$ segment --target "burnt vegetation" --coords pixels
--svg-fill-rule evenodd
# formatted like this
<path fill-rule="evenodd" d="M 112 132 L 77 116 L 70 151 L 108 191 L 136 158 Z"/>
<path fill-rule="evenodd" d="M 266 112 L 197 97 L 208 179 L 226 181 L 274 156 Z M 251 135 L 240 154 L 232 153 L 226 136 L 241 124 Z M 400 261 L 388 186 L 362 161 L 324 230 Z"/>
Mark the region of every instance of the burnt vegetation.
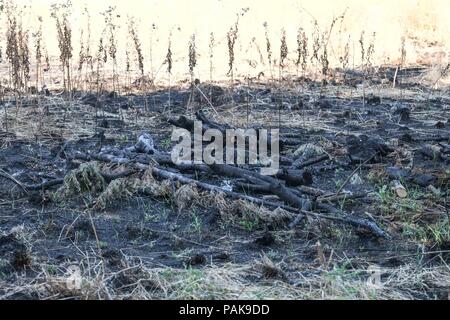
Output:
<path fill-rule="evenodd" d="M 93 35 L 91 13 L 85 8 L 81 25 L 71 25 L 72 3 L 51 6 L 50 23 L 36 16 L 38 29 L 27 30 L 21 18 L 23 9 L 5 0 L 0 17 L 6 36 L 1 40 L 0 123 L 0 298 L 110 299 L 149 298 L 191 299 L 214 298 L 352 298 L 442 299 L 447 297 L 450 255 L 449 189 L 450 171 L 450 97 L 447 82 L 449 67 L 408 63 L 408 35 L 399 35 L 398 56 L 383 64 L 377 59 L 377 33 L 362 30 L 357 34 L 345 34 L 346 12 L 322 27 L 317 20 L 299 22 L 295 27 L 271 30 L 268 23 L 258 23 L 258 35 L 253 35 L 248 51 L 243 52 L 241 35 L 249 8 L 242 9 L 223 34 L 197 31 L 185 39 L 178 38 L 179 26 L 159 36 L 157 25 L 125 17 L 113 6 L 101 13 L 102 32 Z M 280 166 L 272 176 L 261 175 L 260 169 L 269 165 L 263 158 L 251 164 L 174 163 L 171 158 L 173 128 L 194 132 L 195 121 L 201 121 L 203 133 L 210 129 L 223 134 L 230 129 L 279 129 L 279 138 L 271 132 L 268 139 L 279 139 Z M 367 285 L 373 266 L 381 268 L 385 285 Z M 50 52 L 45 28 L 55 29 L 57 52 Z M 150 44 L 142 33 L 141 28 L 150 28 Z M 338 36 L 341 45 L 333 47 L 330 40 Z M 178 42 L 183 43 L 182 54 L 175 52 Z M 243 57 L 253 49 L 257 59 Z M 117 37 L 121 29 L 127 34 L 126 40 Z M 82 282 L 72 286 L 73 275 Z M 216 75 L 220 68 L 227 70 L 223 75 Z"/>

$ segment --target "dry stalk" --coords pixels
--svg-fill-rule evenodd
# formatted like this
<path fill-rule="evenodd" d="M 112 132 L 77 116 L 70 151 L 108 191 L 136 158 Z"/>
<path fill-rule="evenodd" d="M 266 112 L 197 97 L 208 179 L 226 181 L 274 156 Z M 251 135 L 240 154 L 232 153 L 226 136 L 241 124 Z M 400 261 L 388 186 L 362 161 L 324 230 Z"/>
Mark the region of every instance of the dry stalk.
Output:
<path fill-rule="evenodd" d="M 22 14 L 12 2 L 6 2 L 6 8 L 7 23 L 6 40 L 7 44 L 6 49 L 6 55 L 8 63 L 9 75 L 9 88 L 13 89 L 16 109 L 16 119 L 18 118 L 19 106 L 20 108 L 23 93 L 28 92 L 28 82 L 30 78 L 30 53 L 28 45 L 28 31 L 23 30 L 21 19 Z M 17 17 L 21 18 L 18 20 Z"/>
<path fill-rule="evenodd" d="M 41 16 L 38 17 L 39 25 L 38 30 L 37 32 L 33 34 L 33 36 L 35 40 L 35 49 L 36 71 L 36 90 L 39 90 L 39 78 L 41 77 L 42 80 L 42 60 L 43 56 L 42 49 L 42 43 L 43 39 L 42 38 L 43 34 L 42 27 L 42 21 L 43 21 Z"/>
<path fill-rule="evenodd" d="M 128 31 L 131 38 L 134 44 L 134 48 L 136 53 L 137 58 L 138 68 L 140 72 L 140 77 L 139 81 L 141 90 L 144 94 L 144 109 L 148 112 L 148 104 L 146 92 L 146 82 L 144 76 L 144 57 L 142 51 L 142 47 L 141 42 L 139 38 L 135 22 L 133 18 L 128 18 L 129 22 L 128 27 Z"/>
<path fill-rule="evenodd" d="M 9 85 L 13 88 L 16 93 L 21 89 L 22 85 L 21 73 L 20 54 L 18 34 L 18 24 L 14 7 L 8 6 L 6 11 L 7 17 L 7 31 L 6 35 L 7 41 L 6 52 L 6 56 L 9 63 Z"/>
<path fill-rule="evenodd" d="M 343 73 L 344 83 L 346 79 L 346 71 L 348 67 L 349 63 L 350 47 L 351 36 L 348 36 L 348 39 L 345 45 L 344 50 L 342 56 L 339 57 L 339 61 L 340 61 Z"/>
<path fill-rule="evenodd" d="M 303 77 L 305 77 L 306 68 L 307 68 L 308 46 L 308 39 L 306 33 L 303 28 L 299 27 L 297 34 L 297 58 L 296 62 L 297 72 L 298 74 L 298 69 L 300 65 L 303 73 Z"/>
<path fill-rule="evenodd" d="M 209 76 L 210 84 L 209 97 L 211 102 L 212 100 L 212 88 L 213 78 L 214 62 L 213 64 L 214 52 L 215 42 L 214 33 L 212 32 L 210 33 L 209 44 Z"/>
<path fill-rule="evenodd" d="M 269 71 L 271 75 L 272 80 L 273 80 L 272 61 L 272 52 L 270 39 L 269 34 L 268 25 L 266 21 L 265 23 L 264 21 L 263 26 L 265 30 L 266 49 L 266 50 L 268 62 L 269 64 Z"/>
<path fill-rule="evenodd" d="M 369 43 L 369 45 L 366 51 L 366 67 L 365 67 L 368 71 L 372 70 L 373 64 L 373 56 L 375 52 L 375 41 L 376 33 L 374 32 L 371 39 Z"/>
<path fill-rule="evenodd" d="M 227 73 L 228 76 L 230 76 L 230 80 L 231 86 L 233 89 L 234 79 L 234 68 L 235 54 L 234 47 L 238 36 L 239 26 L 239 14 L 237 14 L 237 18 L 235 24 L 231 26 L 227 34 L 228 58 L 229 57 L 228 63 L 229 69 Z"/>
<path fill-rule="evenodd" d="M 105 20 L 105 24 L 108 34 L 108 54 L 112 61 L 112 67 L 113 91 L 116 95 L 119 88 L 118 82 L 117 65 L 117 42 L 116 35 L 118 27 L 116 23 L 116 18 L 121 17 L 116 12 L 116 7 L 112 7 L 110 6 L 103 14 Z"/>
<path fill-rule="evenodd" d="M 322 67 L 322 72 L 323 82 L 321 82 L 325 84 L 328 73 L 329 68 L 328 51 L 327 40 L 325 32 L 322 36 L 322 52 L 320 56 L 320 60 Z"/>
<path fill-rule="evenodd" d="M 60 52 L 60 60 L 63 72 L 64 90 L 71 95 L 72 90 L 71 77 L 71 72 L 72 44 L 72 31 L 68 20 L 72 4 L 71 4 L 70 0 L 66 2 L 61 4 L 53 4 L 51 7 L 51 15 L 55 20 L 57 32 L 58 45 Z"/>
<path fill-rule="evenodd" d="M 322 65 L 322 71 L 323 83 L 326 83 L 327 75 L 328 77 L 329 66 L 330 64 L 328 58 L 328 48 L 329 42 L 332 36 L 333 30 L 337 22 L 340 20 L 342 26 L 346 13 L 347 8 L 340 16 L 333 18 L 333 19 L 328 30 L 323 33 L 322 36 L 322 42 L 321 46 L 322 48 L 322 52 L 320 57 L 320 61 Z"/>
<path fill-rule="evenodd" d="M 363 31 L 362 30 L 359 41 L 361 54 L 361 68 L 363 75 L 362 90 L 363 88 L 363 101 L 362 99 L 363 109 L 365 106 L 365 82 L 366 78 L 365 61 L 365 53 L 364 36 L 365 32 Z"/>
<path fill-rule="evenodd" d="M 189 71 L 191 82 L 191 92 L 188 104 L 189 107 L 194 98 L 194 70 L 196 66 L 197 62 L 196 44 L 195 39 L 195 34 L 192 34 L 192 35 L 188 44 L 188 61 Z"/>
<path fill-rule="evenodd" d="M 83 67 L 86 61 L 86 57 L 84 43 L 84 31 L 85 30 L 81 29 L 80 34 L 80 48 L 79 53 L 78 72 L 78 82 L 82 82 L 82 79 L 81 81 L 83 71 Z"/>
<path fill-rule="evenodd" d="M 281 41 L 280 48 L 280 52 L 279 71 L 280 73 L 279 76 L 281 82 L 283 78 L 283 73 L 285 65 L 285 60 L 287 59 L 288 51 L 287 43 L 286 38 L 286 32 L 284 28 L 283 28 L 281 32 L 281 37 L 280 41 Z"/>
<path fill-rule="evenodd" d="M 106 48 L 104 46 L 104 41 L 105 31 L 104 29 L 100 37 L 96 56 L 96 89 L 97 101 L 98 101 L 101 89 L 103 86 L 104 77 L 100 70 L 103 69 L 104 62 L 105 64 L 107 60 Z M 95 108 L 96 112 L 96 120 L 98 117 L 98 106 L 97 104 Z"/>
<path fill-rule="evenodd" d="M 155 74 L 154 76 L 153 55 L 153 38 L 154 34 L 157 30 L 156 24 L 154 23 L 153 22 L 150 31 L 150 42 L 149 55 L 150 69 L 150 73 L 151 81 L 154 85 L 155 81 L 155 78 L 154 80 Z"/>
<path fill-rule="evenodd" d="M 126 85 L 128 88 L 128 90 L 131 90 L 131 78 L 130 74 L 131 68 L 131 63 L 129 47 L 130 44 L 128 39 L 127 39 L 125 55 L 126 55 L 125 62 L 125 68 L 127 77 L 126 81 Z"/>
<path fill-rule="evenodd" d="M 169 112 L 171 112 L 171 82 L 172 66 L 173 62 L 172 57 L 172 48 L 171 50 L 172 44 L 172 33 L 170 32 L 168 39 L 168 46 L 165 63 L 167 63 L 168 84 L 168 95 L 169 93 L 168 102 Z"/>
<path fill-rule="evenodd" d="M 129 20 L 129 24 L 128 29 L 129 27 L 129 33 L 133 42 L 136 53 L 138 65 L 138 68 L 142 77 L 144 74 L 144 59 L 141 46 L 141 42 L 138 35 L 136 28 L 136 25 L 134 19 L 130 18 Z"/>
<path fill-rule="evenodd" d="M 23 83 L 23 88 L 26 93 L 29 87 L 28 83 L 30 79 L 30 53 L 28 44 L 29 36 L 28 31 L 24 31 L 21 23 L 20 22 L 18 35 L 19 43 L 19 55 L 22 75 L 21 75 Z"/>
<path fill-rule="evenodd" d="M 94 75 L 94 62 L 95 60 L 91 52 L 91 17 L 89 12 L 87 8 L 85 6 L 83 13 L 86 17 L 86 37 L 85 46 L 83 54 L 83 61 L 89 71 L 86 74 L 85 82 L 89 83 L 90 91 L 92 91 L 91 82 L 92 84 L 92 75 Z"/>
<path fill-rule="evenodd" d="M 398 66 L 397 67 L 394 75 L 393 84 L 393 88 L 395 88 L 397 80 L 398 73 L 403 66 L 406 60 L 405 38 L 404 35 L 403 37 L 402 35 L 401 40 L 400 57 L 400 61 Z M 401 90 L 401 94 L 402 96 L 402 92 Z"/>

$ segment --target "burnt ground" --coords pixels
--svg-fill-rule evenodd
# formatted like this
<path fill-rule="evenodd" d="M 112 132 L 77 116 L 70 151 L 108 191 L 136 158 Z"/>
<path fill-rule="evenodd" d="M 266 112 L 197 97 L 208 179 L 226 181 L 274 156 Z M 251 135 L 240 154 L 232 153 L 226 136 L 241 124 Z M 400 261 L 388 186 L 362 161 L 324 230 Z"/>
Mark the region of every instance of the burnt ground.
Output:
<path fill-rule="evenodd" d="M 18 107 L 13 99 L 5 98 L 2 104 L 0 167 L 4 175 L 0 175 L 0 295 L 1 299 L 66 298 L 82 299 L 187 298 L 316 299 L 327 298 L 362 299 L 448 299 L 450 284 L 450 234 L 449 211 L 450 145 L 450 93 L 448 89 L 433 90 L 421 84 L 422 68 L 400 71 L 401 84 L 392 89 L 392 70 L 384 70 L 362 85 L 358 75 L 347 74 L 347 82 L 323 84 L 304 79 L 258 83 L 254 81 L 233 86 L 200 84 L 199 88 L 212 100 L 213 109 L 196 90 L 193 104 L 187 106 L 191 90 L 184 88 L 150 90 L 147 95 L 105 92 L 99 95 L 76 91 L 72 98 L 54 93 L 40 94 L 23 99 Z M 172 126 L 167 123 L 168 116 L 185 115 L 194 119 L 193 113 L 200 108 L 216 122 L 243 128 L 249 127 L 281 128 L 281 136 L 294 141 L 283 147 L 282 155 L 304 161 L 321 154 L 330 154 L 330 159 L 307 167 L 313 177 L 312 188 L 325 194 L 365 192 L 365 196 L 355 199 L 342 198 L 332 204 L 348 213 L 374 221 L 391 236 L 380 240 L 365 230 L 333 221 L 308 217 L 292 228 L 288 226 L 296 215 L 240 203 L 221 195 L 195 190 L 188 203 L 179 201 L 181 185 L 173 182 L 170 190 L 162 195 L 122 192 L 100 209 L 92 206 L 99 194 L 92 190 L 58 198 L 58 185 L 46 190 L 24 190 L 4 174 L 28 185 L 63 177 L 86 161 L 70 158 L 72 152 L 97 152 L 106 148 L 122 149 L 133 146 L 142 130 L 151 133 L 158 151 L 170 151 Z M 233 185 L 235 181 L 209 173 L 190 173 L 190 177 L 224 186 Z M 100 163 L 101 170 L 120 170 L 122 166 Z M 406 194 L 391 187 L 394 179 L 404 186 Z M 370 285 L 367 281 L 379 277 L 380 281 Z"/>

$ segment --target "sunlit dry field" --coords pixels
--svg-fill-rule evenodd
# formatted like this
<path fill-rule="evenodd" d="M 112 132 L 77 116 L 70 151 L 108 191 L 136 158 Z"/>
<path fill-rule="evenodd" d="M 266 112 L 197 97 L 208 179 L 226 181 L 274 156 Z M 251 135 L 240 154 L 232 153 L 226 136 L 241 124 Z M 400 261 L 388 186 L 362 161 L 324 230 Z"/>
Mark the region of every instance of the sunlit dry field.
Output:
<path fill-rule="evenodd" d="M 450 60 L 449 56 L 450 8 L 448 1 L 325 1 L 165 1 L 112 0 L 106 1 L 1 1 L 0 34 L 0 299 L 448 299 L 450 287 L 450 229 L 449 214 L 450 144 Z M 259 174 L 263 162 L 241 165 L 196 163 L 174 164 L 170 156 L 175 142 L 170 139 L 175 127 L 193 131 L 193 120 L 203 121 L 202 131 L 213 128 L 222 133 L 231 128 L 280 130 L 280 168 L 273 177 Z"/>

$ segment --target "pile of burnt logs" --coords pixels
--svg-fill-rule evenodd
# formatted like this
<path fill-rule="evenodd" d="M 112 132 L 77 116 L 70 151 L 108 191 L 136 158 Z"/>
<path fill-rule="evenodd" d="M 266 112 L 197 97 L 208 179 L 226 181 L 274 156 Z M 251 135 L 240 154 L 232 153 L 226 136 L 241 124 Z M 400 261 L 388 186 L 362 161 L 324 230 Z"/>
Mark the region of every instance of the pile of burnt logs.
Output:
<path fill-rule="evenodd" d="M 98 152 L 84 152 L 76 150 L 66 150 L 62 156 L 68 160 L 94 161 L 118 164 L 125 168 L 120 174 L 104 174 L 105 180 L 109 181 L 130 175 L 138 171 L 150 168 L 155 178 L 177 181 L 182 184 L 193 184 L 201 189 L 213 192 L 220 192 L 233 199 L 242 199 L 256 204 L 275 209 L 279 207 L 298 215 L 289 225 L 292 229 L 306 217 L 317 219 L 324 219 L 354 226 L 380 238 L 389 238 L 389 236 L 375 221 L 345 212 L 335 204 L 345 199 L 367 198 L 367 193 L 353 194 L 341 192 L 331 193 L 312 187 L 315 172 L 307 169 L 311 166 L 324 161 L 332 161 L 328 155 L 321 155 L 303 162 L 295 161 L 287 157 L 280 157 L 280 166 L 273 176 L 262 175 L 259 170 L 262 165 L 244 165 L 216 164 L 208 165 L 204 163 L 173 163 L 170 153 L 161 151 L 154 144 L 152 137 L 149 133 L 142 133 L 134 146 L 122 149 L 111 147 L 104 147 Z M 229 127 L 209 120 L 203 113 L 199 112 L 195 115 L 203 123 L 203 131 L 212 128 L 223 132 Z M 38 185 L 27 185 L 16 181 L 25 191 L 46 189 L 63 182 L 63 178 L 52 181 L 48 181 Z M 171 124 L 190 131 L 194 130 L 194 121 L 183 116 L 168 120 Z M 300 143 L 294 138 L 286 138 L 280 137 L 280 147 Z M 376 150 L 381 153 L 386 151 L 383 146 L 376 143 Z M 223 185 L 224 179 L 232 181 L 232 187 Z M 393 175 L 401 175 L 401 172 L 392 172 Z"/>
<path fill-rule="evenodd" d="M 335 222 L 347 224 L 363 229 L 377 237 L 388 238 L 388 234 L 379 227 L 375 221 L 349 214 L 334 205 L 345 198 L 366 198 L 366 193 L 355 194 L 341 193 L 332 194 L 311 187 L 314 178 L 313 172 L 307 167 L 330 159 L 328 155 L 321 155 L 303 162 L 295 161 L 287 157 L 280 156 L 280 168 L 273 176 L 261 175 L 259 171 L 261 165 L 246 165 L 214 164 L 208 165 L 204 163 L 174 163 L 169 153 L 160 151 L 154 146 L 153 141 L 148 133 L 143 133 L 139 138 L 135 146 L 123 149 L 104 148 L 98 153 L 83 152 L 77 151 L 67 155 L 73 159 L 88 161 L 92 160 L 120 164 L 134 170 L 139 170 L 151 168 L 153 174 L 156 178 L 173 180 L 185 184 L 193 184 L 204 190 L 215 192 L 220 192 L 233 199 L 241 199 L 271 208 L 279 207 L 297 214 L 296 218 L 289 224 L 292 229 L 306 217 L 331 220 Z M 216 129 L 224 133 L 231 127 L 210 121 L 203 113 L 199 112 L 195 116 L 202 122 L 203 132 L 209 129 Z M 184 116 L 168 119 L 175 126 L 193 132 L 194 128 L 194 121 Z M 280 137 L 280 148 L 289 145 L 300 144 L 295 138 L 286 138 Z M 232 181 L 232 186 L 222 187 L 225 179 Z"/>

